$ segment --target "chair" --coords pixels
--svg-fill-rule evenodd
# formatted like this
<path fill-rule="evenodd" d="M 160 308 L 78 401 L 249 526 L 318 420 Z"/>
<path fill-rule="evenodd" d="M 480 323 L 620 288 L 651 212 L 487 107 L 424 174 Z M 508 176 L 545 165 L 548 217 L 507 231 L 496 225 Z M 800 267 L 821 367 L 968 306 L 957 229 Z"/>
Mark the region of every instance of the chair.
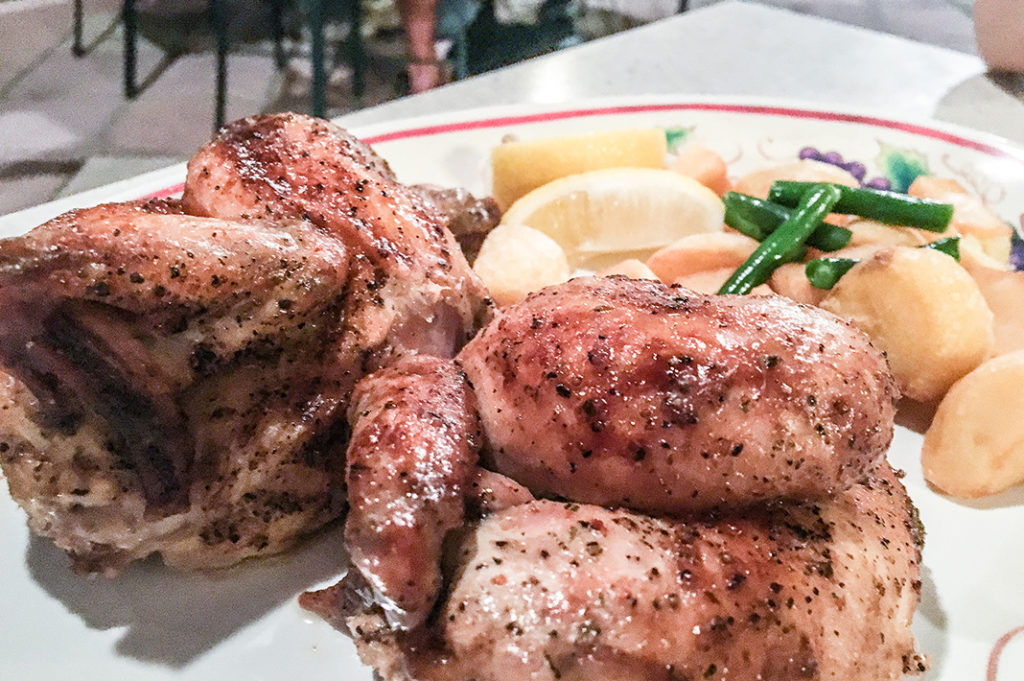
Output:
<path fill-rule="evenodd" d="M 357 97 L 362 97 L 365 92 L 365 78 L 367 62 L 365 47 L 362 37 L 362 22 L 361 5 L 359 0 L 302 0 L 311 37 L 311 54 L 312 72 L 311 95 L 311 111 L 314 116 L 323 117 L 326 112 L 326 94 L 327 74 L 324 64 L 324 53 L 325 47 L 324 30 L 328 12 L 332 5 L 339 5 L 343 15 L 349 26 L 346 44 L 349 62 L 353 69 L 353 94 Z"/>
<path fill-rule="evenodd" d="M 324 66 L 324 28 L 329 8 L 339 4 L 350 27 L 347 46 L 354 73 L 353 88 L 355 96 L 362 96 L 365 90 L 366 57 L 361 32 L 361 9 L 359 0 L 301 0 L 311 36 L 311 59 L 313 67 L 311 105 L 312 115 L 323 116 L 326 111 L 326 70 Z M 215 130 L 222 126 L 225 118 L 230 17 L 226 0 L 207 0 L 207 17 L 215 38 L 216 50 L 215 99 Z M 121 8 L 121 20 L 123 24 L 123 88 L 126 99 L 134 99 L 139 93 L 136 40 L 138 36 L 138 18 L 135 0 L 123 0 Z M 268 0 L 271 4 L 271 30 L 274 43 L 274 56 L 277 67 L 282 69 L 286 62 L 283 19 L 286 0 Z M 77 58 L 87 53 L 83 41 L 83 0 L 75 0 L 73 11 L 74 33 L 72 52 Z"/>

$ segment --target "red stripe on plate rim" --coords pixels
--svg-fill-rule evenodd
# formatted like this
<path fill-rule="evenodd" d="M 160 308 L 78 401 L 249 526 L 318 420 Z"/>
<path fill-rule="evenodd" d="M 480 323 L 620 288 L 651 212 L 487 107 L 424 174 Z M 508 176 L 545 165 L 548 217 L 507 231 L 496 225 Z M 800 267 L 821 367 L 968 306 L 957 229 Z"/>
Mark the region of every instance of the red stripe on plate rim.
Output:
<path fill-rule="evenodd" d="M 510 125 L 607 115 L 665 111 L 690 110 L 766 115 L 853 123 L 896 130 L 934 139 L 982 152 L 990 155 L 1010 158 L 1024 163 L 1024 157 L 1003 148 L 926 126 L 866 115 L 812 110 L 777 106 L 730 104 L 690 103 L 686 104 L 668 104 L 626 105 L 525 114 L 433 125 L 394 131 L 364 138 L 367 143 L 374 144 L 412 138 Z"/>
<path fill-rule="evenodd" d="M 178 183 L 178 184 L 155 191 L 140 197 L 139 200 L 144 200 L 166 198 L 181 193 L 184 189 L 184 183 Z"/>
<path fill-rule="evenodd" d="M 1009 158 L 1024 164 L 1024 156 L 1003 148 L 926 126 L 867 115 L 813 110 L 779 106 L 705 103 L 666 103 L 610 106 L 505 116 L 431 125 L 394 131 L 365 137 L 364 142 L 374 144 L 504 126 L 600 116 L 666 111 L 706 111 L 777 116 L 851 123 L 891 129 L 937 140 L 997 157 Z M 141 199 L 165 198 L 181 192 L 185 184 L 180 183 L 142 196 Z"/>

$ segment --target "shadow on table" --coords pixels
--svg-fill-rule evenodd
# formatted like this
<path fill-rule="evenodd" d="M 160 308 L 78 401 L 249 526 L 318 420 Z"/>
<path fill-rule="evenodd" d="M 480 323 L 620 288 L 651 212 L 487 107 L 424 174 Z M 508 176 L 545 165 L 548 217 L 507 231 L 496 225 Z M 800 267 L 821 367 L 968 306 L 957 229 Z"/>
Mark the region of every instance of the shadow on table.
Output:
<path fill-rule="evenodd" d="M 1024 102 L 1024 73 L 1000 72 L 989 72 L 986 76 L 989 80 L 1006 93 Z"/>
<path fill-rule="evenodd" d="M 181 668 L 231 635 L 301 593 L 341 574 L 347 561 L 342 548 L 342 523 L 337 523 L 284 555 L 248 562 L 230 569 L 200 573 L 184 573 L 171 570 L 154 558 L 134 566 L 115 579 L 78 577 L 71 572 L 67 557 L 48 541 L 33 536 L 29 545 L 26 561 L 34 580 L 94 629 L 127 628 L 116 649 L 121 655 L 174 668 Z"/>
<path fill-rule="evenodd" d="M 924 564 L 921 571 L 921 600 L 915 615 L 913 629 L 919 651 L 928 657 L 931 672 L 921 680 L 931 678 L 934 672 L 943 668 L 948 646 L 948 618 L 942 607 L 930 568 Z"/>

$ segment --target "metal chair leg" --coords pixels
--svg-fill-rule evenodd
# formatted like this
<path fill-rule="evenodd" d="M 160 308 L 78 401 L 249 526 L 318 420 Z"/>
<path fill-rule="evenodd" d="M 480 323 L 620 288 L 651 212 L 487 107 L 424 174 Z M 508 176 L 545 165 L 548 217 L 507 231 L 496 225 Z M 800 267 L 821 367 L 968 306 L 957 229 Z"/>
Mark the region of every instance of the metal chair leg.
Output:
<path fill-rule="evenodd" d="M 324 65 L 324 22 L 325 0 L 308 0 L 308 20 L 311 36 L 312 81 L 311 85 L 312 115 L 322 118 L 326 112 L 326 73 Z"/>
<path fill-rule="evenodd" d="M 215 118 L 214 131 L 218 130 L 225 122 L 226 108 L 227 82 L 228 26 L 228 19 L 224 0 L 208 0 L 209 19 L 212 25 L 216 41 L 216 69 Z"/>
<path fill-rule="evenodd" d="M 286 64 L 286 57 L 283 44 L 284 38 L 283 16 L 284 6 L 284 0 L 272 0 L 271 7 L 271 14 L 272 32 L 274 43 L 274 55 L 275 63 L 278 69 L 283 68 Z"/>
<path fill-rule="evenodd" d="M 362 35 L 362 17 L 360 0 L 349 0 L 347 4 L 349 28 L 348 41 L 348 60 L 353 69 L 353 92 L 356 97 L 362 97 L 365 92 L 367 60 L 364 41 Z"/>
<path fill-rule="evenodd" d="M 137 96 L 138 90 L 136 81 L 137 59 L 136 49 L 137 19 L 135 0 L 124 0 L 122 7 L 122 17 L 124 25 L 124 47 L 123 51 L 124 69 L 124 88 L 125 96 L 130 99 Z"/>
<path fill-rule="evenodd" d="M 83 43 L 83 4 L 82 0 L 75 0 L 74 4 L 73 13 L 74 41 L 73 40 L 72 52 L 74 56 L 79 57 L 85 55 L 85 49 Z"/>

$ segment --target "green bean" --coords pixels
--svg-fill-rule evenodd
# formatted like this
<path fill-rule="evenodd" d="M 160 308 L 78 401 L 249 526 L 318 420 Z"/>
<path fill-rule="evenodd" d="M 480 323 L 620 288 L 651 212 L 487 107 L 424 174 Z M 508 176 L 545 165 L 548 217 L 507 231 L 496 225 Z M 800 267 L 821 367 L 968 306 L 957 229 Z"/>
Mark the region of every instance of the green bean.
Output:
<path fill-rule="evenodd" d="M 806 264 L 805 271 L 806 277 L 813 286 L 820 289 L 831 289 L 845 273 L 860 261 L 859 259 L 843 258 L 833 258 L 812 259 Z"/>
<path fill-rule="evenodd" d="M 729 198 L 731 191 L 723 197 L 725 208 L 724 220 L 725 224 L 745 235 L 758 241 L 762 241 L 771 231 L 774 227 L 767 229 L 756 221 L 750 219 L 735 208 L 735 201 L 730 202 Z"/>
<path fill-rule="evenodd" d="M 960 236 L 954 236 L 941 239 L 924 244 L 922 247 L 928 248 L 942 252 L 952 257 L 959 262 L 960 254 L 959 250 Z"/>
<path fill-rule="evenodd" d="M 853 188 L 841 185 L 832 185 L 839 188 L 841 196 L 834 209 L 837 213 L 852 214 L 893 225 L 913 227 L 938 232 L 945 231 L 952 219 L 953 205 L 908 196 L 901 193 L 863 188 Z M 795 206 L 805 190 L 816 183 L 785 181 L 776 181 L 770 191 L 769 199 L 786 206 Z"/>
<path fill-rule="evenodd" d="M 743 234 L 761 241 L 792 215 L 792 209 L 751 196 L 735 192 L 727 192 L 723 198 L 725 209 L 725 223 Z M 807 240 L 807 244 L 823 251 L 831 251 L 838 250 L 848 245 L 852 235 L 851 231 L 845 228 L 822 222 Z"/>
<path fill-rule="evenodd" d="M 763 240 L 747 260 L 734 272 L 719 290 L 718 294 L 744 294 L 767 280 L 778 266 L 795 258 L 806 240 L 825 216 L 829 214 L 840 196 L 840 190 L 834 186 L 822 184 L 811 187 L 799 201 L 793 215 Z"/>

